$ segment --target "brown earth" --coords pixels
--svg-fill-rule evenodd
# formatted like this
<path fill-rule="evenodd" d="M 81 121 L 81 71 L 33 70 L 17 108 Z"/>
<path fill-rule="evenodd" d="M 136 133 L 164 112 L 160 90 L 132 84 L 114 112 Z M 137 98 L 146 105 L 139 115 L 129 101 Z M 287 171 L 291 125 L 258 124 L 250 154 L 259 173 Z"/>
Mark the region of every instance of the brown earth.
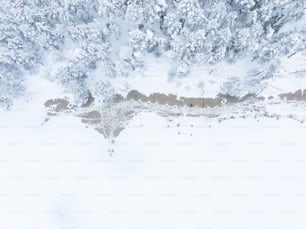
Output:
<path fill-rule="evenodd" d="M 248 94 L 242 97 L 238 97 L 220 94 L 215 98 L 203 98 L 181 97 L 171 94 L 154 93 L 147 96 L 135 90 L 131 90 L 126 97 L 116 94 L 109 102 L 109 104 L 101 108 L 95 108 L 90 106 L 94 100 L 94 98 L 90 97 L 89 101 L 83 106 L 79 108 L 69 103 L 68 99 L 62 98 L 51 99 L 45 102 L 45 107 L 49 109 L 47 115 L 49 116 L 54 116 L 62 112 L 70 112 L 74 110 L 76 115 L 82 118 L 81 121 L 86 124 L 94 126 L 94 128 L 106 138 L 110 139 L 118 136 L 125 127 L 129 120 L 133 118 L 138 111 L 145 109 L 142 104 L 135 104 L 131 107 L 128 103 L 124 102 L 135 101 L 142 102 L 148 104 L 152 103 L 152 109 L 155 104 L 175 107 L 190 108 L 207 108 L 220 107 L 225 104 L 236 104 L 244 102 L 249 99 L 254 102 L 259 101 L 264 101 L 266 97 L 257 97 L 253 94 Z M 288 101 L 306 101 L 306 90 L 297 90 L 296 92 L 284 93 L 279 95 L 280 98 Z M 161 114 L 168 117 L 181 115 L 180 111 L 171 110 L 170 108 L 164 107 L 163 111 L 156 111 Z M 200 115 L 192 112 L 186 112 L 186 116 L 196 117 Z M 218 117 L 215 113 L 207 114 L 207 116 Z M 270 95 L 267 100 L 274 99 Z M 169 109 L 166 113 L 165 110 Z"/>

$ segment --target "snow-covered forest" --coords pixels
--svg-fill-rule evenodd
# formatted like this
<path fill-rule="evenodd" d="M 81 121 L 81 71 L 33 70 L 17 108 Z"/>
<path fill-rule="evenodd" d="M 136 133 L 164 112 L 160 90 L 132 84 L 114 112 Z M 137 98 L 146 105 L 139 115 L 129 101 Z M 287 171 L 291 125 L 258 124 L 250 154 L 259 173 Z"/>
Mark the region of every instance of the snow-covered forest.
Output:
<path fill-rule="evenodd" d="M 188 77 L 194 67 L 204 65 L 213 66 L 221 62 L 233 63 L 244 58 L 261 67 L 254 73 L 256 81 L 272 77 L 278 68 L 280 58 L 305 52 L 306 27 L 299 24 L 304 18 L 305 0 L 132 0 L 2 0 L 0 7 L 0 103 L 5 106 L 9 106 L 15 97 L 23 94 L 27 90 L 23 82 L 42 66 L 52 64 L 47 79 L 60 83 L 69 92 L 73 94 L 80 105 L 92 95 L 103 98 L 112 94 L 112 85 L 107 79 L 119 77 L 128 77 L 136 72 L 141 72 L 148 61 L 164 58 L 169 61 L 170 69 L 167 73 L 169 77 Z M 93 72 L 98 73 L 99 77 L 93 77 Z"/>
<path fill-rule="evenodd" d="M 306 229 L 306 140 L 306 0 L 0 0 L 0 229 L 234 229 Z"/>

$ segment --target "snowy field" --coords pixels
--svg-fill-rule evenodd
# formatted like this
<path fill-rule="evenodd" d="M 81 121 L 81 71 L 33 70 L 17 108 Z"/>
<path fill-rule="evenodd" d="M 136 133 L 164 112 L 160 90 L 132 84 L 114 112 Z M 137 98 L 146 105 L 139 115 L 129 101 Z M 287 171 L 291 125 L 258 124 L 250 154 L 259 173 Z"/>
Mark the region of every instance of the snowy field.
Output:
<path fill-rule="evenodd" d="M 60 96 L 60 90 L 53 85 L 44 81 L 35 80 L 29 93 L 27 102 L 23 100 L 17 101 L 11 111 L 1 111 L 0 146 L 0 229 L 59 228 L 63 229 L 142 228 L 194 228 L 198 229 L 219 228 L 246 228 L 250 229 L 285 228 L 299 229 L 306 228 L 306 165 L 305 143 L 306 125 L 291 119 L 253 118 L 228 120 L 220 123 L 201 117 L 182 117 L 174 118 L 170 121 L 152 112 L 140 113 L 131 120 L 119 136 L 112 140 L 107 140 L 92 128 L 86 128 L 79 118 L 72 115 L 51 118 L 48 122 L 44 122 L 46 113 L 43 103 L 47 98 Z"/>
<path fill-rule="evenodd" d="M 306 229 L 306 0 L 34 0 L 2 0 L 0 6 L 0 229 Z"/>

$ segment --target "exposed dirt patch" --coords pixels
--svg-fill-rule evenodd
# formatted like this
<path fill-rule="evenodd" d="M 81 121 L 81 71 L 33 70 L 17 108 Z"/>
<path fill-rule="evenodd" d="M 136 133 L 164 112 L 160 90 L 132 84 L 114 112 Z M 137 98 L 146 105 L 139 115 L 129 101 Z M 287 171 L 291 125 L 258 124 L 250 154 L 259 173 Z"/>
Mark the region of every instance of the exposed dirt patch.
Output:
<path fill-rule="evenodd" d="M 257 97 L 253 94 L 249 94 L 242 97 L 238 97 L 227 95 L 219 95 L 215 98 L 200 98 L 178 97 L 172 94 L 153 93 L 147 96 L 135 90 L 131 90 L 126 97 L 119 95 L 115 96 L 98 107 L 92 105 L 94 98 L 91 98 L 85 106 L 77 107 L 70 104 L 66 98 L 51 99 L 46 102 L 48 121 L 51 116 L 55 116 L 62 113 L 72 113 L 77 116 L 81 117 L 81 121 L 87 125 L 92 127 L 108 139 L 116 138 L 122 132 L 129 122 L 137 113 L 144 112 L 154 112 L 164 117 L 178 117 L 182 115 L 192 117 L 197 117 L 202 116 L 211 119 L 216 119 L 220 122 L 228 119 L 237 118 L 245 118 L 249 116 L 256 117 L 261 117 L 278 118 L 285 117 L 304 122 L 298 117 L 288 114 L 284 116 L 274 113 L 267 112 L 266 107 L 267 103 L 272 104 L 282 103 L 279 99 L 274 99 L 271 95 L 267 99 L 264 97 Z M 299 90 L 293 93 L 288 93 L 280 94 L 279 98 L 290 101 L 306 101 L 306 91 Z"/>
<path fill-rule="evenodd" d="M 158 103 L 162 105 L 170 105 L 183 106 L 184 104 L 184 102 L 180 100 L 178 100 L 176 95 L 172 95 L 172 94 L 167 95 L 159 93 L 154 93 L 148 96 L 145 95 L 135 90 L 131 90 L 133 91 L 130 91 L 125 99 L 126 100 L 134 100 L 143 102 L 147 102 Z"/>
<path fill-rule="evenodd" d="M 68 110 L 76 106 L 74 106 L 69 103 L 67 99 L 63 98 L 57 98 L 55 99 L 51 99 L 46 101 L 44 105 L 46 106 L 44 107 L 50 108 L 54 111 L 56 112 L 60 112 L 64 110 Z"/>
<path fill-rule="evenodd" d="M 280 94 L 279 97 L 282 99 L 290 100 L 301 101 L 306 101 L 306 90 L 305 88 L 302 92 L 302 90 L 298 90 L 294 92 Z"/>
<path fill-rule="evenodd" d="M 109 139 L 117 137 L 124 129 L 127 124 L 129 120 L 133 118 L 135 114 L 135 112 L 131 110 L 126 110 L 125 108 L 111 109 L 110 110 L 108 106 L 108 109 L 99 110 L 99 111 L 95 110 L 89 113 L 94 113 L 95 119 L 100 122 L 92 123 L 89 124 L 96 124 L 95 128 L 99 133 L 103 134 L 104 137 Z M 100 114 L 100 118 L 96 115 L 98 113 Z"/>
<path fill-rule="evenodd" d="M 202 107 L 202 108 L 219 106 L 225 103 L 236 103 L 245 101 L 247 99 L 256 96 L 253 94 L 248 94 L 241 98 L 233 96 L 220 94 L 215 98 L 203 98 L 181 97 L 177 97 L 176 95 L 170 94 L 167 95 L 159 93 L 154 93 L 147 96 L 141 93 L 136 90 L 131 90 L 128 94 L 125 100 L 133 100 L 145 102 L 157 103 L 161 105 L 179 106 L 196 107 Z"/>
<path fill-rule="evenodd" d="M 101 118 L 102 118 L 101 114 L 96 110 L 92 110 L 94 111 L 91 111 L 80 116 L 83 117 L 82 120 L 83 123 L 93 124 L 97 124 L 101 122 Z"/>

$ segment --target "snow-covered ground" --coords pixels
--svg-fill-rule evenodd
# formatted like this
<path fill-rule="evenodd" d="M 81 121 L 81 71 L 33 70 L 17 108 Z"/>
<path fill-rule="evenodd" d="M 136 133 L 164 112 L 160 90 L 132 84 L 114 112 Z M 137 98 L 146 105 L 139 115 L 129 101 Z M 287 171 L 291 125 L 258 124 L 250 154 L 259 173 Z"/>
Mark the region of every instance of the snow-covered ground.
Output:
<path fill-rule="evenodd" d="M 80 228 L 84 229 L 93 228 L 212 228 L 257 228 L 306 228 L 306 200 L 306 160 L 305 147 L 306 125 L 292 119 L 252 118 L 227 120 L 220 123 L 216 120 L 203 117 L 163 117 L 153 112 L 139 112 L 129 123 L 117 138 L 108 140 L 92 128 L 86 128 L 79 118 L 72 115 L 56 116 L 45 122 L 46 112 L 43 104 L 48 98 L 63 97 L 61 89 L 45 81 L 33 77 L 26 99 L 17 100 L 11 110 L 0 112 L 0 228 Z M 286 111 L 278 107 L 274 111 Z"/>
<path fill-rule="evenodd" d="M 0 229 L 184 229 L 306 229 L 306 82 L 305 78 L 306 64 L 306 0 L 291 0 L 273 1 L 253 0 L 217 1 L 179 0 L 124 1 L 118 0 L 19 1 L 2 0 L 0 9 Z"/>

